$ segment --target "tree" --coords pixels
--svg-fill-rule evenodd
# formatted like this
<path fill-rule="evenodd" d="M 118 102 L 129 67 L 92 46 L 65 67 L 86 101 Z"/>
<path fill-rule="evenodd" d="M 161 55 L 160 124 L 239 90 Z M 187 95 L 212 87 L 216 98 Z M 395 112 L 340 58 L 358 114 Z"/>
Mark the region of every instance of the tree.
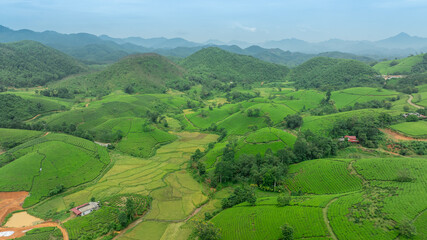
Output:
<path fill-rule="evenodd" d="M 196 222 L 195 223 L 194 234 L 201 240 L 217 240 L 221 239 L 221 236 L 220 229 L 214 226 L 212 223 L 203 221 L 198 221 Z"/>
<path fill-rule="evenodd" d="M 128 218 L 125 212 L 120 212 L 120 214 L 118 216 L 118 220 L 121 225 L 123 228 L 127 226 L 128 222 Z"/>
<path fill-rule="evenodd" d="M 289 115 L 284 118 L 284 119 L 286 122 L 286 124 L 287 128 L 294 129 L 299 127 L 302 126 L 303 122 L 303 118 L 297 114 L 293 115 Z"/>
<path fill-rule="evenodd" d="M 399 227 L 400 234 L 406 237 L 407 238 L 411 238 L 415 236 L 416 234 L 416 229 L 414 225 L 408 220 L 403 220 Z"/>
<path fill-rule="evenodd" d="M 293 235 L 294 229 L 290 226 L 288 224 L 284 224 L 281 228 L 282 232 L 282 236 L 278 239 L 281 240 L 292 240 L 294 239 Z"/>
<path fill-rule="evenodd" d="M 291 196 L 290 195 L 286 193 L 284 193 L 280 194 L 277 198 L 278 206 L 281 207 L 289 205 L 291 200 Z"/>

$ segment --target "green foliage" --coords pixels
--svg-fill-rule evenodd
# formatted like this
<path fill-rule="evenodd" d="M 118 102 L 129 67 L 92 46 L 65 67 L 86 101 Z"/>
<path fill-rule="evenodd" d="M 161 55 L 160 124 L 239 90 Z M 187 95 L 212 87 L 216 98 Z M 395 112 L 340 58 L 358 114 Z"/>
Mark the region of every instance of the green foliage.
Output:
<path fill-rule="evenodd" d="M 418 72 L 422 70 L 422 64 L 420 64 L 423 60 L 423 55 L 417 55 L 415 56 L 411 56 L 406 58 L 395 60 L 385 61 L 377 63 L 373 68 L 379 72 L 384 75 L 410 74 L 412 72 Z"/>
<path fill-rule="evenodd" d="M 210 222 L 196 221 L 195 224 L 194 232 L 197 237 L 201 240 L 217 240 L 221 239 L 221 231 L 211 223 Z"/>
<path fill-rule="evenodd" d="M 58 228 L 54 227 L 47 227 L 43 228 L 38 228 L 32 229 L 26 232 L 24 236 L 16 239 L 23 240 L 43 240 L 47 239 L 54 240 L 58 240 L 63 239 L 61 231 Z"/>
<path fill-rule="evenodd" d="M 156 54 L 142 54 L 129 56 L 99 72 L 68 78 L 56 83 L 49 85 L 53 88 L 66 88 L 70 90 L 83 90 L 93 96 L 102 95 L 106 95 L 114 90 L 125 90 L 129 93 L 137 92 L 142 93 L 161 93 L 166 91 L 166 82 L 175 79 L 181 79 L 184 71 L 166 58 Z"/>
<path fill-rule="evenodd" d="M 66 189 L 92 180 L 97 177 L 105 167 L 109 161 L 109 156 L 105 149 L 87 140 L 62 134 L 49 134 L 49 135 L 32 140 L 9 150 L 6 154 L 0 156 L 0 166 L 7 162 L 5 166 L 0 167 L 0 191 L 30 191 L 30 196 L 25 199 L 24 207 L 33 205 L 42 199 L 59 193 Z M 19 174 L 20 178 L 16 178 Z"/>
<path fill-rule="evenodd" d="M 261 61 L 253 57 L 231 53 L 217 48 L 212 47 L 203 49 L 184 59 L 181 63 L 185 68 L 189 70 L 190 80 L 201 82 L 218 79 L 223 82 L 227 82 L 246 83 L 279 81 L 283 80 L 289 71 L 287 67 Z"/>
<path fill-rule="evenodd" d="M 75 60 L 61 52 L 43 45 L 39 43 L 31 41 L 20 41 L 22 42 L 0 44 L 0 64 L 2 67 L 0 70 L 0 85 L 15 87 L 27 87 L 44 85 L 49 82 L 58 80 L 66 76 L 80 72 L 84 70 L 83 66 Z"/>
<path fill-rule="evenodd" d="M 281 207 L 286 206 L 290 204 L 291 199 L 290 195 L 286 193 L 283 193 L 277 196 L 277 202 L 279 207 Z"/>
<path fill-rule="evenodd" d="M 122 194 L 104 199 L 101 203 L 100 209 L 92 212 L 85 216 L 74 218 L 64 223 L 64 226 L 68 232 L 71 240 L 78 239 L 96 239 L 113 231 L 118 231 L 124 228 L 133 221 L 134 217 L 140 216 L 147 211 L 151 204 L 152 198 L 136 194 Z M 130 200 L 133 204 L 127 204 Z"/>
<path fill-rule="evenodd" d="M 302 88 L 306 88 L 339 89 L 363 86 L 380 86 L 382 80 L 376 76 L 377 72 L 365 64 L 354 60 L 334 59 L 330 58 L 318 57 L 310 60 L 293 69 L 290 77 L 297 87 Z"/>
<path fill-rule="evenodd" d="M 302 126 L 303 122 L 303 121 L 302 117 L 296 114 L 294 115 L 290 115 L 286 116 L 284 120 L 285 120 L 287 128 L 294 129 L 299 127 Z"/>
<path fill-rule="evenodd" d="M 287 224 L 284 224 L 281 228 L 282 232 L 282 236 L 278 239 L 281 240 L 292 240 L 295 238 L 293 237 L 294 229 L 292 227 Z"/>

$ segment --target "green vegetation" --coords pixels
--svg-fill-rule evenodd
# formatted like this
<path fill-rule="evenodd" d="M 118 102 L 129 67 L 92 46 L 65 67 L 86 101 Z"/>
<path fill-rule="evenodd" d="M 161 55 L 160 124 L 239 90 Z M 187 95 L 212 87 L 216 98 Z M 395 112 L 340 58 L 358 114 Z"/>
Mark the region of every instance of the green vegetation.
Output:
<path fill-rule="evenodd" d="M 69 75 L 84 71 L 84 66 L 65 54 L 36 42 L 30 41 L 20 41 L 22 42 L 0 44 L 0 64 L 2 67 L 0 70 L 0 86 L 21 87 L 27 87 L 44 85 L 49 82 L 58 80 Z"/>
<path fill-rule="evenodd" d="M 423 138 L 423 137 L 427 136 L 427 121 L 419 121 L 415 122 L 405 122 L 393 125 L 390 127 L 393 129 L 403 133 L 403 134 L 411 136 Z"/>
<path fill-rule="evenodd" d="M 216 79 L 223 82 L 244 83 L 264 82 L 279 81 L 285 78 L 289 71 L 287 67 L 270 63 L 264 62 L 253 57 L 231 53 L 217 48 L 212 47 L 203 49 L 184 59 L 181 63 L 182 66 L 189 70 L 190 77 L 196 81 L 202 82 Z"/>
<path fill-rule="evenodd" d="M 4 154 L 0 156 L 0 177 L 1 181 L 0 188 L 3 191 L 28 191 L 32 194 L 25 201 L 24 206 L 30 206 L 35 204 L 44 198 L 60 193 L 66 189 L 88 182 L 96 178 L 109 162 L 109 157 L 106 149 L 86 140 L 62 134 L 50 134 L 46 136 L 34 139 L 9 150 Z M 17 175 L 21 176 L 16 179 Z"/>
<path fill-rule="evenodd" d="M 388 75 L 409 74 L 415 72 L 425 72 L 425 68 L 422 67 L 422 62 L 426 60 L 423 59 L 426 58 L 425 55 L 421 54 L 422 55 L 411 56 L 406 58 L 381 62 L 372 67 L 379 72 L 384 75 Z"/>
<path fill-rule="evenodd" d="M 320 57 L 311 59 L 308 61 L 295 68 L 290 75 L 290 79 L 295 82 L 295 86 L 303 88 L 341 89 L 345 88 L 367 86 L 379 86 L 383 81 L 382 79 L 376 76 L 377 72 L 364 63 L 353 60 L 335 59 L 329 58 Z"/>
<path fill-rule="evenodd" d="M 166 89 L 165 85 L 167 81 L 182 78 L 183 70 L 166 58 L 156 54 L 142 54 L 129 56 L 99 72 L 68 78 L 50 85 L 49 88 L 66 88 L 72 90 L 76 90 L 83 91 L 93 96 L 102 95 L 106 95 L 115 90 L 122 90 L 128 93 L 163 93 Z"/>
<path fill-rule="evenodd" d="M 26 232 L 25 236 L 16 239 L 23 240 L 43 240 L 47 239 L 56 240 L 63 239 L 62 233 L 61 232 L 58 228 L 54 227 L 47 227 L 43 228 L 39 228 L 33 229 L 27 232 Z"/>
<path fill-rule="evenodd" d="M 149 209 L 151 202 L 151 198 L 135 194 L 121 194 L 123 195 L 118 195 L 102 200 L 100 209 L 95 211 L 88 215 L 80 217 L 78 217 L 66 222 L 64 225 L 68 232 L 70 239 L 95 239 L 104 235 L 113 233 L 113 231 L 118 231 L 124 228 L 137 217 L 142 215 Z"/>

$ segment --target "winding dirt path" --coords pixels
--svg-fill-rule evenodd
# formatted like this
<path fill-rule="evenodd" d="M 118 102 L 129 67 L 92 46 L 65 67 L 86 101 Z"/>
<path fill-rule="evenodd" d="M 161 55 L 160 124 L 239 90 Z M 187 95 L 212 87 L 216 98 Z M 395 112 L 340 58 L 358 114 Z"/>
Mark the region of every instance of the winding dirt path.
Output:
<path fill-rule="evenodd" d="M 412 95 L 409 95 L 409 97 L 407 101 L 407 103 L 411 105 L 416 108 L 420 109 L 424 109 L 424 107 L 416 104 L 412 103 L 413 97 Z"/>
<path fill-rule="evenodd" d="M 328 210 L 330 205 L 337 200 L 338 200 L 338 197 L 333 199 L 322 209 L 323 217 L 323 219 L 327 227 L 330 237 L 335 240 L 339 240 L 338 239 L 333 231 L 333 230 L 331 226 L 328 218 L 327 215 Z"/>
<path fill-rule="evenodd" d="M 37 114 L 37 115 L 30 119 L 24 121 L 27 122 L 31 121 L 39 117 L 41 114 Z"/>
<path fill-rule="evenodd" d="M 410 137 L 404 135 L 394 131 L 390 129 L 380 129 L 380 131 L 386 134 L 392 138 L 392 139 L 396 140 L 413 141 L 427 141 L 427 139 L 414 138 Z"/>

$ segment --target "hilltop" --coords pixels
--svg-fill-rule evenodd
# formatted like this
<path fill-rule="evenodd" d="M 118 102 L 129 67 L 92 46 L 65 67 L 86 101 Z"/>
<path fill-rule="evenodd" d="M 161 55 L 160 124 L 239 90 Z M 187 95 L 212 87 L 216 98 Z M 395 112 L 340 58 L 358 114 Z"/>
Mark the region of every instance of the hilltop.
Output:
<path fill-rule="evenodd" d="M 231 53 L 215 47 L 210 47 L 199 51 L 184 59 L 181 63 L 181 65 L 189 70 L 192 75 L 195 75 L 203 79 L 217 79 L 226 82 L 249 83 L 267 81 L 279 81 L 285 78 L 289 71 L 287 67 L 262 61 L 253 57 Z"/>
<path fill-rule="evenodd" d="M 166 58 L 152 52 L 151 54 L 139 54 L 126 57 L 102 71 L 83 76 L 73 77 L 51 85 L 52 88 L 60 87 L 64 87 L 72 89 L 84 89 L 90 92 L 110 92 L 113 90 L 125 90 L 129 93 L 137 92 L 150 93 L 159 93 L 165 91 L 165 85 L 168 80 L 180 79 L 184 75 L 184 70 Z"/>
<path fill-rule="evenodd" d="M 82 64 L 65 54 L 36 42 L 30 41 L 22 41 L 13 43 L 0 44 L 0 85 L 15 87 L 27 87 L 43 85 L 49 82 L 58 80 L 69 75 L 81 72 L 85 69 Z"/>
<path fill-rule="evenodd" d="M 427 54 L 419 54 L 421 55 L 410 56 L 406 58 L 387 61 L 381 62 L 376 64 L 373 68 L 381 73 L 381 74 L 386 75 L 408 74 L 413 73 L 422 73 L 427 71 Z"/>
<path fill-rule="evenodd" d="M 376 71 L 366 64 L 355 60 L 337 59 L 318 57 L 310 60 L 293 69 L 292 73 L 290 77 L 297 87 L 308 88 L 331 88 L 338 89 L 363 86 L 379 86 L 382 82 Z"/>

